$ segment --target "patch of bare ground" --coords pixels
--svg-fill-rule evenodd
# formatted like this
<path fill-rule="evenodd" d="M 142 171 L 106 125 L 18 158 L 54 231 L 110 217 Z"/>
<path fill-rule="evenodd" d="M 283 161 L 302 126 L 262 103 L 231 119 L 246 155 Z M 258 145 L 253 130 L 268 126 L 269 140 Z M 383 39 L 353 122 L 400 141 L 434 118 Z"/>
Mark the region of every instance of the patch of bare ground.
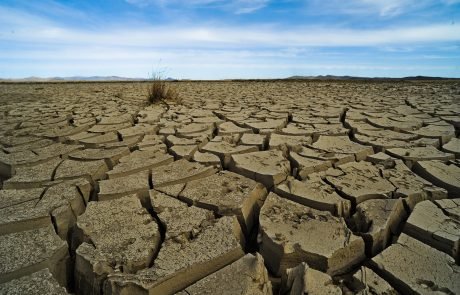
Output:
<path fill-rule="evenodd" d="M 460 196 L 459 132 L 460 128 L 460 84 L 455 81 L 196 81 L 169 82 L 158 79 L 150 82 L 74 83 L 1 83 L 0 91 L 0 294 L 248 294 L 459 294 Z"/>

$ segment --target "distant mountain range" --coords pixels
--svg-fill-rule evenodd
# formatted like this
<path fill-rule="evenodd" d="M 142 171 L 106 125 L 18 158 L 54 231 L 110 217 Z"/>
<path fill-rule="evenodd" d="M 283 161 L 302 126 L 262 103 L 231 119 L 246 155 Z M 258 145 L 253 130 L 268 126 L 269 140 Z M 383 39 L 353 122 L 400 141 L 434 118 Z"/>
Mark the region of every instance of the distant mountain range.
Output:
<path fill-rule="evenodd" d="M 459 79 L 457 78 L 432 77 L 428 76 L 411 76 L 398 78 L 382 77 L 368 77 L 346 76 L 324 75 L 321 75 L 317 76 L 292 76 L 285 79 L 300 80 L 442 80 Z"/>
<path fill-rule="evenodd" d="M 59 82 L 82 81 L 92 81 L 96 82 L 109 81 L 147 81 L 152 79 L 140 78 L 131 78 L 116 76 L 82 76 L 60 77 L 53 77 L 45 78 L 32 76 L 32 77 L 13 79 L 8 79 L 0 78 L 0 82 Z M 449 80 L 454 79 L 456 80 L 460 78 L 429 77 L 431 76 L 413 76 L 397 78 L 381 77 L 368 77 L 346 76 L 324 75 L 320 75 L 316 76 L 292 76 L 284 79 L 291 80 Z M 234 80 L 271 80 L 269 79 L 227 79 L 231 81 Z M 165 81 L 178 81 L 177 79 L 169 77 Z M 183 79 L 183 81 L 192 81 L 189 79 Z M 279 80 L 278 78 L 273 80 Z"/>
<path fill-rule="evenodd" d="M 131 78 L 116 76 L 82 76 L 60 77 L 51 77 L 47 78 L 37 77 L 32 76 L 32 77 L 23 78 L 15 79 L 4 79 L 0 78 L 0 81 L 7 82 L 43 82 L 76 81 L 146 81 L 151 79 L 141 78 Z M 169 77 L 164 80 L 171 81 L 177 80 Z"/>

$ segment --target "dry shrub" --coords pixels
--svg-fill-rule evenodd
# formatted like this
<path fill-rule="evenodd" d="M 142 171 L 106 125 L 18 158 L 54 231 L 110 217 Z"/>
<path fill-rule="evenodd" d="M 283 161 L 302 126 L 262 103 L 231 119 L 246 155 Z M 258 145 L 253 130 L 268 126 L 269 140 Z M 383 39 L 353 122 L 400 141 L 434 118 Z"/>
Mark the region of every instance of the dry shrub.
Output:
<path fill-rule="evenodd" d="M 115 93 L 114 96 L 115 97 L 121 99 L 123 98 L 123 92 L 119 91 Z"/>
<path fill-rule="evenodd" d="M 153 80 L 149 86 L 148 89 L 147 99 L 150 104 L 162 103 L 167 104 L 171 102 L 179 104 L 181 101 L 179 94 L 175 87 L 169 84 L 159 75 L 154 75 L 152 79 Z"/>

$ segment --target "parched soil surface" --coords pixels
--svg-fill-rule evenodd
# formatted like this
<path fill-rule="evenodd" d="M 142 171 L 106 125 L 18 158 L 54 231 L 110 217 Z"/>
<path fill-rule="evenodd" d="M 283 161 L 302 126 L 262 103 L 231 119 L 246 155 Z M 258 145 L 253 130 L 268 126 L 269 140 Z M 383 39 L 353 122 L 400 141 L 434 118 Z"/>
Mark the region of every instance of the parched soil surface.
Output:
<path fill-rule="evenodd" d="M 460 83 L 449 81 L 242 81 L 196 82 L 170 82 L 180 94 L 183 103 L 146 105 L 147 83 L 0 83 L 0 294 L 9 294 L 280 294 L 460 294 Z"/>

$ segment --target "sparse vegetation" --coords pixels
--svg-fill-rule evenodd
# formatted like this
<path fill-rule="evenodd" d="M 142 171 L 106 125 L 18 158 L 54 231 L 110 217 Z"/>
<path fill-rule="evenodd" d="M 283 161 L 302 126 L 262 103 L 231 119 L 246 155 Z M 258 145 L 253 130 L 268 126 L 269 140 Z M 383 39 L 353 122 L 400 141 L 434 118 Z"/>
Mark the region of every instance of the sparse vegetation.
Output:
<path fill-rule="evenodd" d="M 121 91 L 116 92 L 114 95 L 116 98 L 122 99 L 123 97 L 123 92 Z"/>
<path fill-rule="evenodd" d="M 147 100 L 149 104 L 163 103 L 167 105 L 171 102 L 178 104 L 181 103 L 181 100 L 178 92 L 174 86 L 169 83 L 163 78 L 161 74 L 153 74 L 151 85 L 150 83 L 148 87 Z"/>

